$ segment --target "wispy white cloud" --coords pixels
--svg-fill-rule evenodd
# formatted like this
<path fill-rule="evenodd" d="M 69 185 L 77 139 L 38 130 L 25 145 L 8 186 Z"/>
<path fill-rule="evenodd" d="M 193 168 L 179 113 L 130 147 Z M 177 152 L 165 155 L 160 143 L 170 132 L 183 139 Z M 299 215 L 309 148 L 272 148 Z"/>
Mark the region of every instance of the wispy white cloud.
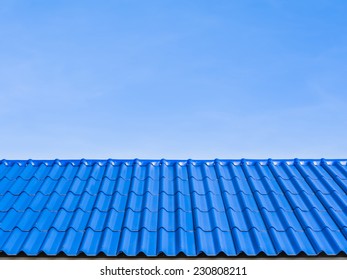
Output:
<path fill-rule="evenodd" d="M 311 157 L 345 157 L 347 152 L 346 143 L 346 83 L 344 75 L 347 63 L 347 39 L 345 35 L 346 17 L 336 10 L 347 4 L 336 0 L 336 6 L 320 2 L 315 4 L 314 13 L 308 3 L 268 1 L 264 4 L 254 5 L 249 1 L 221 1 L 217 4 L 207 1 L 175 1 L 169 2 L 153 1 L 153 6 L 146 2 L 118 1 L 96 6 L 93 2 L 85 1 L 83 6 L 68 1 L 34 6 L 28 4 L 24 7 L 11 1 L 0 6 L 0 105 L 0 124 L 2 135 L 0 143 L 3 158 L 76 158 L 83 157 L 100 158 L 117 157 L 168 158 Z"/>

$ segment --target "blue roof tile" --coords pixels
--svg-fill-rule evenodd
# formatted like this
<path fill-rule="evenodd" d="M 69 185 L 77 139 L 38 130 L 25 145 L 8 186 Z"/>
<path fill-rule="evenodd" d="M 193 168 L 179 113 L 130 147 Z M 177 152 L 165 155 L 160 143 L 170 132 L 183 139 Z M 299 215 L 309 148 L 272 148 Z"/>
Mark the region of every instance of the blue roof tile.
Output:
<path fill-rule="evenodd" d="M 146 256 L 155 256 L 161 253 L 172 256 L 182 253 L 188 256 L 195 256 L 201 253 L 212 256 L 222 253 L 233 257 L 241 253 L 256 255 L 262 252 L 273 257 L 283 252 L 289 255 L 297 255 L 303 252 L 309 255 L 316 255 L 322 252 L 332 256 L 347 251 L 347 160 L 212 160 L 208 161 L 196 160 L 181 161 L 173 160 L 84 160 L 32 160 L 24 161 L 2 160 L 0 164 L 0 251 L 10 255 L 15 255 L 21 252 L 34 256 L 42 252 L 48 255 L 56 255 L 62 252 L 70 256 L 84 253 L 89 256 L 94 256 L 102 252 L 111 257 L 123 253 L 131 257 L 143 252 Z"/>

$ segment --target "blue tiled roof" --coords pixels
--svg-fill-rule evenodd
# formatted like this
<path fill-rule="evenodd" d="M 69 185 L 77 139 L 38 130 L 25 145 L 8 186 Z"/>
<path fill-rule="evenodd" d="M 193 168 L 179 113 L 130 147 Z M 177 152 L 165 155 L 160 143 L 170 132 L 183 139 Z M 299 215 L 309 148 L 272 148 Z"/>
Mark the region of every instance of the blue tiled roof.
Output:
<path fill-rule="evenodd" d="M 251 256 L 262 253 L 273 257 L 281 253 L 295 256 L 302 252 L 308 255 L 317 255 L 322 252 L 331 256 L 347 252 L 347 160 L 271 160 L 190 160 L 186 161 L 170 160 L 62 160 L 48 161 L 34 160 L 24 161 L 2 160 L 0 164 L 0 251 L 9 255 L 16 255 L 21 252 L 35 256 L 42 252 L 48 255 L 63 253 L 72 257 L 81 253 L 92 256 L 103 253 L 110 257 L 122 253 L 128 256 L 135 256 L 142 252 L 148 256 L 155 256 L 162 253 L 168 256 L 175 256 L 182 253 L 188 256 L 196 256 L 202 253 L 212 257 L 222 253 L 233 257 L 241 253 Z"/>

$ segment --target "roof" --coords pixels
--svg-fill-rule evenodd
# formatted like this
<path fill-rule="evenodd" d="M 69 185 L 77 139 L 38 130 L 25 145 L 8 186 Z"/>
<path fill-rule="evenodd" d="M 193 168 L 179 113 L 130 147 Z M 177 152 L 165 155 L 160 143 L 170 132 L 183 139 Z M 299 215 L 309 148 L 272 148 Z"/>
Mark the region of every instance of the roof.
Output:
<path fill-rule="evenodd" d="M 263 253 L 272 257 L 282 253 L 295 256 L 303 252 L 308 255 L 317 255 L 323 252 L 329 256 L 347 252 L 347 160 L 203 160 L 83 160 L 0 160 L 0 251 L 8 255 L 24 254 L 35 256 L 42 252 L 53 256 L 62 253 L 73 257 L 81 253 L 92 256 L 102 253 L 108 256 L 115 256 L 122 253 L 129 257 L 142 253 L 148 256 L 166 255 L 175 256 L 182 253 L 188 256 L 196 256 L 202 253 L 212 257 L 222 253 L 229 256 L 235 256 L 242 253 L 251 256 Z"/>

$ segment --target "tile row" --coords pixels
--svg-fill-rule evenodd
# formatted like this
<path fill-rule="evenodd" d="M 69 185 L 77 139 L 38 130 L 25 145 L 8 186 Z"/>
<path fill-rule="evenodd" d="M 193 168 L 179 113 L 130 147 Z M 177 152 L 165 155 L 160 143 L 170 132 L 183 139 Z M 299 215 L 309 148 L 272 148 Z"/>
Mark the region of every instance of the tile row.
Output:
<path fill-rule="evenodd" d="M 194 233 L 181 230 L 170 232 L 160 229 L 156 232 L 151 232 L 144 229 L 135 233 L 125 228 L 122 232 L 115 232 L 109 229 L 97 232 L 91 229 L 81 232 L 69 229 L 65 232 L 60 232 L 52 228 L 48 231 L 44 232 L 36 229 L 26 232 L 16 229 L 10 232 L 0 231 L 0 251 L 4 252 L 9 255 L 16 255 L 21 252 L 35 256 L 42 252 L 48 255 L 56 255 L 62 252 L 69 256 L 75 256 L 81 253 L 91 256 L 95 256 L 102 252 L 109 256 L 115 256 L 122 253 L 128 256 L 135 256 L 142 252 L 147 256 L 156 256 L 162 253 L 168 256 L 176 256 L 180 253 L 190 256 L 196 256 L 203 253 L 209 256 L 217 256 L 220 252 L 232 257 L 244 253 L 249 256 L 254 256 L 263 252 L 269 256 L 275 256 L 282 252 L 288 255 L 297 255 L 302 252 L 308 255 L 316 255 L 322 252 L 329 255 L 336 255 L 342 252 L 347 253 L 347 243 L 345 237 L 339 232 L 332 231 L 327 228 L 317 232 L 308 229 L 304 232 L 297 232 L 291 229 L 281 232 L 271 229 L 267 232 L 261 232 L 255 229 L 243 232 L 235 228 L 230 232 L 224 232 L 218 229 L 208 232 L 197 229 Z"/>
<path fill-rule="evenodd" d="M 347 212 L 347 195 L 340 195 L 334 191 L 332 194 L 325 194 L 318 192 L 314 195 L 303 192 L 299 194 L 293 194 L 289 192 L 282 194 L 261 194 L 257 192 L 250 194 L 245 194 L 241 192 L 237 194 L 230 194 L 226 192 L 219 194 L 215 194 L 208 192 L 205 196 L 194 192 L 189 195 L 178 193 L 171 195 L 163 192 L 158 195 L 154 195 L 147 191 L 144 195 L 139 195 L 133 192 L 126 195 L 121 194 L 117 192 L 112 195 L 108 195 L 102 192 L 95 195 L 85 192 L 79 195 L 72 192 L 62 195 L 55 192 L 48 194 L 44 194 L 40 192 L 35 195 L 30 195 L 24 191 L 18 195 L 8 192 L 0 197 L 0 213 L 13 209 L 19 212 L 24 211 L 29 208 L 33 211 L 41 211 L 45 209 L 55 212 L 62 208 L 67 211 L 73 211 L 80 209 L 86 212 L 90 212 L 94 209 L 104 212 L 110 209 L 114 209 L 120 212 L 130 209 L 136 212 L 140 212 L 146 209 L 152 212 L 156 212 L 161 209 L 171 212 L 179 210 L 187 212 L 191 212 L 195 209 L 205 212 L 213 209 L 220 212 L 224 212 L 228 209 L 238 212 L 243 211 L 247 209 L 253 212 L 258 212 L 263 209 L 272 212 L 281 210 L 288 212 L 292 212 L 296 209 L 303 211 L 310 211 L 314 209 L 320 212 L 324 212 L 332 210 L 339 212 Z"/>
<path fill-rule="evenodd" d="M 105 178 L 112 180 L 120 178 L 127 180 L 134 178 L 141 180 L 149 178 L 156 180 L 163 178 L 170 180 L 177 178 L 184 180 L 188 180 L 192 178 L 199 180 L 206 178 L 213 180 L 220 178 L 230 180 L 234 178 L 244 179 L 251 178 L 258 180 L 266 178 L 275 180 L 277 178 L 287 179 L 296 178 L 309 178 L 315 180 L 337 178 L 343 180 L 347 180 L 347 166 L 345 161 L 334 161 L 329 164 L 323 161 L 319 162 L 309 161 L 302 165 L 300 161 L 281 161 L 276 164 L 270 161 L 265 164 L 256 161 L 248 164 L 247 161 L 235 164 L 233 161 L 219 161 L 198 163 L 190 162 L 173 162 L 166 164 L 159 161 L 153 161 L 142 164 L 138 161 L 122 161 L 116 162 L 99 161 L 88 164 L 81 162 L 74 163 L 71 161 L 63 165 L 58 162 L 37 162 L 39 163 L 30 162 L 21 164 L 17 162 L 10 164 L 4 161 L 0 165 L 0 179 L 14 180 L 18 178 L 27 179 L 35 178 L 39 180 L 43 180 L 48 177 L 55 180 L 62 178 L 70 180 L 77 177 L 82 180 L 87 180 L 91 178 L 98 180 Z"/>
<path fill-rule="evenodd" d="M 229 209 L 224 212 L 219 212 L 213 209 L 206 212 L 195 209 L 191 212 L 186 212 L 179 209 L 174 212 L 169 212 L 164 209 L 154 212 L 145 209 L 140 212 L 136 212 L 130 209 L 123 212 L 119 212 L 115 209 L 111 209 L 106 212 L 95 209 L 90 212 L 85 212 L 79 209 L 73 212 L 62 209 L 56 212 L 51 212 L 46 209 L 39 212 L 36 212 L 29 209 L 19 212 L 12 209 L 7 212 L 0 212 L 0 229 L 4 231 L 12 231 L 17 228 L 23 231 L 29 231 L 35 228 L 41 231 L 47 231 L 53 228 L 59 231 L 65 231 L 71 228 L 77 231 L 84 231 L 89 228 L 95 231 L 102 231 L 107 228 L 113 231 L 120 231 L 127 229 L 134 231 L 139 231 L 142 229 L 155 232 L 162 228 L 168 231 L 176 231 L 179 229 L 186 231 L 195 231 L 198 229 L 208 232 L 218 229 L 224 232 L 228 232 L 235 228 L 241 231 L 248 231 L 254 228 L 259 231 L 267 231 L 271 229 L 278 231 L 285 231 L 289 229 L 300 232 L 310 229 L 314 231 L 321 231 L 327 228 L 332 231 L 342 231 L 347 233 L 347 213 L 330 210 L 329 212 L 320 212 L 314 209 L 308 212 L 303 211 L 296 209 L 292 212 L 288 212 L 280 210 L 276 212 L 270 212 L 263 209 L 259 212 L 253 212 L 247 209 L 241 212 L 237 212 Z"/>
<path fill-rule="evenodd" d="M 35 178 L 29 180 L 19 179 L 12 181 L 5 179 L 0 180 L 0 195 L 4 195 L 7 191 L 17 196 L 23 192 L 33 195 L 39 192 L 43 194 L 48 195 L 54 192 L 64 195 L 70 192 L 77 194 L 81 194 L 85 192 L 95 195 L 101 192 L 108 195 L 112 195 L 116 192 L 126 195 L 132 192 L 142 195 L 148 192 L 154 195 L 164 192 L 172 196 L 178 192 L 187 195 L 195 192 L 199 194 L 204 195 L 210 192 L 214 194 L 220 194 L 224 192 L 231 194 L 237 194 L 241 192 L 245 194 L 252 194 L 257 192 L 261 194 L 267 194 L 271 193 L 282 194 L 289 192 L 293 194 L 299 194 L 303 191 L 310 195 L 319 192 L 323 194 L 331 194 L 335 192 L 341 195 L 347 195 L 347 181 L 329 180 L 324 179 L 318 180 L 299 180 L 294 178 L 287 180 L 279 179 L 274 181 L 264 178 L 261 180 L 235 178 L 231 180 L 221 179 L 214 181 L 207 179 L 201 181 L 193 179 L 188 181 L 176 180 L 161 180 L 157 181 L 149 179 L 143 181 L 135 178 L 131 180 L 125 180 L 121 178 L 115 181 L 105 178 L 102 180 L 91 179 L 86 181 L 77 178 L 70 180 L 63 178 L 56 180 L 49 178 L 41 181 Z"/>

